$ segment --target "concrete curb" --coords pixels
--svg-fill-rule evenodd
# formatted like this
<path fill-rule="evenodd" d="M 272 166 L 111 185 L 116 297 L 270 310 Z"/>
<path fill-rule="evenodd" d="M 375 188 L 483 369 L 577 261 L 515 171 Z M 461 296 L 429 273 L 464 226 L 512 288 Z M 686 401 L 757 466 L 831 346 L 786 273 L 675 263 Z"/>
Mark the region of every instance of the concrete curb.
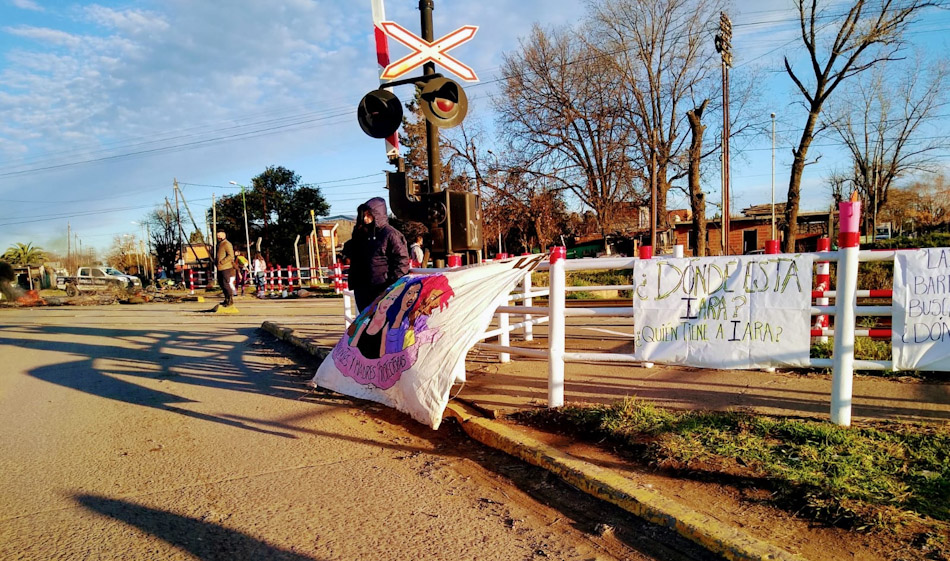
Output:
<path fill-rule="evenodd" d="M 501 423 L 480 417 L 466 411 L 462 405 L 450 402 L 444 416 L 455 418 L 469 437 L 483 444 L 502 451 L 553 473 L 566 482 L 597 498 L 611 503 L 649 522 L 671 528 L 686 538 L 713 552 L 733 561 L 806 561 L 804 558 L 740 531 L 710 516 L 699 513 L 638 484 L 634 481 L 610 470 L 588 463 L 529 437 Z M 319 346 L 293 334 L 293 330 L 265 320 L 261 328 L 278 338 L 297 347 L 322 360 L 330 354 L 330 348 Z"/>
<path fill-rule="evenodd" d="M 457 419 L 465 432 L 475 440 L 553 473 L 566 482 L 597 498 L 611 503 L 647 521 L 673 529 L 684 537 L 719 555 L 734 561 L 806 561 L 804 558 L 740 531 L 710 516 L 699 513 L 638 484 L 634 481 L 610 470 L 588 463 L 529 437 L 501 423 L 469 414 L 459 404 L 450 403 L 445 414 Z"/>
<path fill-rule="evenodd" d="M 281 327 L 278 323 L 266 321 L 262 324 L 261 329 L 286 342 L 304 351 L 321 360 L 325 359 L 329 354 L 332 349 L 309 341 L 302 337 L 295 335 L 292 328 Z"/>

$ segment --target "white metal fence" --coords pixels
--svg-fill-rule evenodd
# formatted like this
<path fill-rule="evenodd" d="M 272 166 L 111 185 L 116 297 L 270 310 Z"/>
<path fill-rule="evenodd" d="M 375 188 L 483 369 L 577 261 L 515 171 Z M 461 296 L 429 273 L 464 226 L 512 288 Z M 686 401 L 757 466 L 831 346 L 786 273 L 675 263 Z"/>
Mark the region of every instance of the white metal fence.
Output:
<path fill-rule="evenodd" d="M 603 271 L 632 270 L 638 258 L 592 258 L 567 260 L 563 258 L 564 248 L 553 248 L 550 262 L 541 265 L 538 270 L 549 272 L 549 287 L 533 287 L 530 273 L 526 274 L 522 283 L 510 296 L 508 304 L 496 308 L 497 324 L 483 334 L 477 348 L 498 353 L 500 362 L 508 362 L 513 355 L 545 359 L 548 363 L 548 406 L 557 407 L 564 404 L 564 364 L 570 362 L 607 362 L 637 364 L 651 368 L 653 364 L 640 361 L 634 354 L 567 351 L 565 344 L 566 317 L 607 317 L 634 318 L 632 301 L 613 307 L 565 307 L 566 293 L 573 291 L 603 291 L 634 290 L 634 285 L 566 286 L 567 271 Z M 811 358 L 805 368 L 832 368 L 831 421 L 841 425 L 849 425 L 851 420 L 852 381 L 854 370 L 894 370 L 892 360 L 855 360 L 854 355 L 855 336 L 890 340 L 890 328 L 857 328 L 856 321 L 862 317 L 888 317 L 892 315 L 892 305 L 858 305 L 858 299 L 891 297 L 890 290 L 857 290 L 858 262 L 893 261 L 899 250 L 884 251 L 861 250 L 857 247 L 842 247 L 836 251 L 822 251 L 814 253 L 818 277 L 812 296 L 811 314 L 815 319 L 811 333 L 814 338 L 834 337 L 832 358 Z M 547 349 L 513 345 L 513 338 L 529 342 L 534 338 L 533 326 L 547 324 Z M 351 291 L 346 290 L 344 301 L 344 314 L 347 325 L 355 319 L 356 311 Z M 831 291 L 829 263 L 837 263 L 836 286 Z M 417 273 L 433 273 L 449 269 L 413 269 Z M 534 305 L 537 298 L 547 298 L 547 306 Z M 828 317 L 835 318 L 829 329 Z M 498 338 L 496 342 L 485 341 Z"/>

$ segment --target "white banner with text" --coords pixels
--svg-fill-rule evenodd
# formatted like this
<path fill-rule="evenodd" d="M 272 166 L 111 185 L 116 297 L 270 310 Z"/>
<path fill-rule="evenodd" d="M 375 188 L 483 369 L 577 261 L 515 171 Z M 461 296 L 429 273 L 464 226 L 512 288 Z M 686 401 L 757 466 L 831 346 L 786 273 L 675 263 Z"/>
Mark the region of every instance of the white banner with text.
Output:
<path fill-rule="evenodd" d="M 928 248 L 897 252 L 894 264 L 892 338 L 893 362 L 895 370 L 921 370 L 950 371 L 950 248 Z"/>
<path fill-rule="evenodd" d="M 798 254 L 765 255 L 642 260 L 635 263 L 633 273 L 634 295 L 635 355 L 639 360 L 699 367 L 752 369 L 775 366 L 805 366 L 809 365 L 812 275 L 814 256 Z"/>

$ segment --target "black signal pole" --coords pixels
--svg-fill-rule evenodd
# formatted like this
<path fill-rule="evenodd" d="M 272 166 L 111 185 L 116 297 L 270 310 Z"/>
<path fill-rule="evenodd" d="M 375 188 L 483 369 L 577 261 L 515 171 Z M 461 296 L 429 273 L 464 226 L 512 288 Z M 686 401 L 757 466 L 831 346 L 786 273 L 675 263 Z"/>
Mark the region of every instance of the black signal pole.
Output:
<path fill-rule="evenodd" d="M 441 164 L 439 152 L 439 131 L 437 126 L 426 120 L 427 158 L 430 193 L 437 193 L 442 191 L 440 183 L 441 171 Z M 431 43 L 434 39 L 432 16 L 434 8 L 434 0 L 419 0 L 419 6 L 421 17 L 421 27 L 422 39 Z M 423 65 L 423 74 L 427 76 L 435 73 L 435 62 L 429 61 Z"/>

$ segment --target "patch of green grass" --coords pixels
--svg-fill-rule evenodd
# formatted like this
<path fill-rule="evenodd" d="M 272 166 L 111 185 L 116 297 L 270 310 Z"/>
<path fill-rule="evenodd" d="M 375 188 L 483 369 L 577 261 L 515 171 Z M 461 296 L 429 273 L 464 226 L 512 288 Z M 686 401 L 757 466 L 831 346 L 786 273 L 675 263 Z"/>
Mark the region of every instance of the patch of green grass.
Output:
<path fill-rule="evenodd" d="M 817 421 L 760 416 L 741 412 L 673 412 L 630 398 L 612 405 L 590 406 L 568 406 L 555 410 L 542 410 L 516 414 L 516 420 L 598 441 L 606 440 L 630 451 L 649 464 L 686 472 L 719 473 L 766 481 L 777 504 L 824 522 L 857 529 L 887 527 L 912 518 L 927 518 L 945 523 L 950 521 L 950 429 L 895 423 L 887 423 L 847 428 Z"/>

